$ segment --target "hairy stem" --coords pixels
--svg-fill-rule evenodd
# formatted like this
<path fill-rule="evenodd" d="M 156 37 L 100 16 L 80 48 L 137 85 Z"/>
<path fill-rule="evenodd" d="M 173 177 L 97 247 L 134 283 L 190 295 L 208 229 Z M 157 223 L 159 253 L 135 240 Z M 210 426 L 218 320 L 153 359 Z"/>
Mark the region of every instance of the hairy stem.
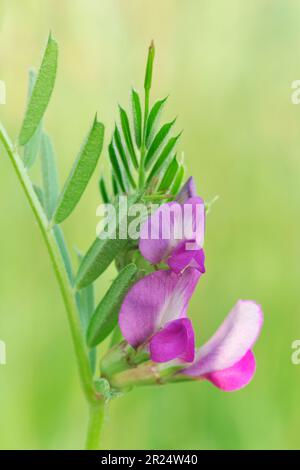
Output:
<path fill-rule="evenodd" d="M 103 405 L 102 401 L 102 397 L 95 393 L 92 374 L 89 362 L 87 349 L 85 343 L 81 330 L 74 293 L 70 283 L 55 240 L 53 229 L 49 229 L 49 224 L 45 214 L 32 185 L 31 181 L 21 159 L 15 150 L 2 124 L 0 122 L 0 139 L 11 161 L 18 178 L 33 212 L 45 242 L 62 295 L 67 314 L 79 370 L 82 388 L 90 407 Z M 98 418 L 98 424 L 100 428 L 100 412 Z"/>

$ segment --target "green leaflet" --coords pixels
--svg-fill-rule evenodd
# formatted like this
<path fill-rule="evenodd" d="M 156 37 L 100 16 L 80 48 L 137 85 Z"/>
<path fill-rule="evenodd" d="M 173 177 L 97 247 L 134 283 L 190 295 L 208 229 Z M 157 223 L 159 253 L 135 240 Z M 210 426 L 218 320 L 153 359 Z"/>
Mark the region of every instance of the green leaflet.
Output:
<path fill-rule="evenodd" d="M 99 189 L 102 199 L 103 203 L 105 203 L 105 204 L 110 202 L 110 199 L 107 190 L 105 181 L 103 177 L 101 176 L 99 180 Z"/>
<path fill-rule="evenodd" d="M 58 52 L 58 46 L 55 40 L 51 37 L 50 33 L 46 48 L 38 74 L 27 108 L 20 133 L 19 140 L 20 145 L 25 145 L 34 134 L 44 114 L 50 99 L 54 86 L 56 76 Z"/>
<path fill-rule="evenodd" d="M 179 191 L 182 185 L 184 177 L 185 171 L 184 166 L 182 165 L 180 165 L 180 167 L 177 173 L 172 187 L 171 188 L 171 194 L 176 195 Z"/>
<path fill-rule="evenodd" d="M 176 174 L 179 168 L 179 163 L 178 163 L 176 155 L 175 155 L 168 166 L 164 175 L 158 188 L 158 191 L 165 191 L 170 189 L 176 176 Z"/>
<path fill-rule="evenodd" d="M 155 126 L 163 107 L 167 99 L 167 97 L 163 99 L 156 102 L 153 106 L 150 112 L 147 120 L 146 131 L 146 146 L 149 147 L 151 141 Z"/>
<path fill-rule="evenodd" d="M 136 185 L 132 175 L 130 169 L 125 150 L 124 150 L 120 134 L 117 126 L 115 126 L 114 135 L 113 139 L 117 151 L 123 164 L 126 175 L 131 186 L 135 189 Z"/>
<path fill-rule="evenodd" d="M 117 324 L 119 311 L 124 297 L 134 281 L 137 271 L 137 267 L 132 263 L 123 268 L 117 277 L 113 282 L 103 298 L 98 305 L 92 317 L 88 327 L 87 336 L 87 343 L 89 347 L 93 347 L 102 342 L 111 332 Z"/>
<path fill-rule="evenodd" d="M 134 147 L 130 129 L 129 120 L 126 111 L 120 106 L 119 105 L 120 117 L 121 125 L 124 137 L 125 142 L 131 158 L 133 164 L 136 169 L 138 169 L 138 163 Z"/>
<path fill-rule="evenodd" d="M 170 122 L 163 125 L 156 135 L 152 142 L 152 143 L 149 148 L 145 158 L 145 168 L 148 169 L 151 163 L 154 156 L 164 141 L 170 131 L 176 120 L 175 118 L 174 120 Z"/>
<path fill-rule="evenodd" d="M 149 91 L 151 87 L 152 79 L 153 64 L 154 60 L 155 50 L 153 41 L 152 41 L 149 48 L 148 53 L 148 55 L 146 69 L 144 84 L 144 87 L 146 91 Z"/>
<path fill-rule="evenodd" d="M 76 291 L 76 299 L 77 307 L 79 312 L 81 325 L 84 335 L 86 335 L 87 329 L 95 308 L 94 303 L 94 287 L 91 283 L 90 285 L 80 291 Z M 97 353 L 95 348 L 92 348 L 89 352 L 89 359 L 91 367 L 93 374 L 95 371 L 96 365 L 96 361 Z M 77 255 L 79 263 L 81 262 L 82 258 L 81 252 L 77 251 Z M 59 228 L 61 227 L 55 226 Z"/>
<path fill-rule="evenodd" d="M 117 181 L 116 182 L 116 178 L 114 174 L 112 174 L 112 186 L 113 194 L 115 197 L 119 195 L 120 193 Z"/>
<path fill-rule="evenodd" d="M 97 116 L 95 119 L 87 137 L 72 168 L 68 178 L 61 193 L 54 217 L 54 222 L 58 224 L 64 221 L 68 217 L 75 207 L 80 199 L 94 171 L 100 156 L 103 147 L 104 129 L 103 124 L 97 121 Z"/>
<path fill-rule="evenodd" d="M 41 163 L 42 169 L 43 191 L 43 203 L 44 209 L 47 215 L 48 220 L 51 220 L 53 214 L 57 203 L 59 191 L 58 179 L 54 151 L 50 138 L 47 134 L 43 133 L 42 137 L 41 150 Z"/>
<path fill-rule="evenodd" d="M 92 283 L 90 285 L 83 289 L 77 292 L 78 296 L 78 303 L 80 314 L 80 318 L 82 326 L 84 333 L 86 333 L 88 325 L 95 309 L 94 304 L 94 287 Z M 77 254 L 79 265 L 82 263 L 83 256 L 78 250 Z"/>
<path fill-rule="evenodd" d="M 138 94 L 133 88 L 132 91 L 131 98 L 132 102 L 132 106 L 133 118 L 134 125 L 135 139 L 137 147 L 140 149 L 141 145 L 142 137 L 142 113 L 139 95 Z"/>
<path fill-rule="evenodd" d="M 27 169 L 31 168 L 34 163 L 39 152 L 42 134 L 42 121 L 40 121 L 39 125 L 32 136 L 27 143 L 24 148 L 23 160 L 24 164 Z M 36 75 L 34 71 L 30 69 L 29 73 L 28 92 L 28 104 L 32 93 L 36 79 Z"/>
<path fill-rule="evenodd" d="M 101 275 L 122 250 L 124 250 L 130 241 L 127 236 L 127 232 L 128 216 L 126 211 L 123 211 L 119 204 L 116 204 L 116 230 L 112 229 L 112 233 L 108 233 L 104 238 L 97 238 L 93 243 L 85 255 L 80 265 L 75 281 L 76 286 L 80 289 L 87 286 Z M 140 201 L 141 197 L 141 193 L 136 193 L 136 194 L 127 199 L 128 203 L 128 207 Z"/>
<path fill-rule="evenodd" d="M 123 178 L 123 177 L 118 161 L 112 141 L 109 145 L 108 149 L 109 157 L 111 164 L 113 172 L 121 190 L 124 194 L 126 191 L 125 184 Z"/>
<path fill-rule="evenodd" d="M 76 278 L 76 286 L 80 289 L 87 286 L 99 277 L 106 269 L 120 252 L 126 247 L 128 240 L 124 239 L 112 239 L 108 238 L 104 240 L 97 238 L 91 246 L 84 258 L 79 268 Z"/>
<path fill-rule="evenodd" d="M 113 332 L 110 343 L 110 348 L 111 348 L 122 341 L 122 334 L 120 329 L 118 325 L 117 324 Z"/>
<path fill-rule="evenodd" d="M 157 175 L 168 158 L 172 152 L 176 144 L 176 143 L 180 136 L 180 134 L 176 136 L 171 138 L 166 145 L 157 159 L 147 179 L 147 183 L 150 183 L 153 178 Z"/>

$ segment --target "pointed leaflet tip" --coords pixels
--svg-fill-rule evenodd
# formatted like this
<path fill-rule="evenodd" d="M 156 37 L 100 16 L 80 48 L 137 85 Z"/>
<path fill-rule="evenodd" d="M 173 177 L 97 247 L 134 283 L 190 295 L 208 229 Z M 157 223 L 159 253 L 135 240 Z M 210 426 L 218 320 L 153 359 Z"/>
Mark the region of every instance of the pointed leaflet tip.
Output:
<path fill-rule="evenodd" d="M 155 48 L 154 41 L 152 38 L 149 48 L 149 50 L 153 49 L 155 52 Z"/>
<path fill-rule="evenodd" d="M 51 42 L 57 45 L 57 42 L 56 39 L 53 37 L 51 29 L 49 32 L 48 40 L 47 44 L 51 43 Z"/>
<path fill-rule="evenodd" d="M 152 77 L 153 63 L 155 54 L 155 50 L 154 43 L 152 40 L 151 43 L 149 47 L 148 54 L 146 69 L 144 85 L 145 90 L 148 91 L 149 91 L 151 87 Z"/>

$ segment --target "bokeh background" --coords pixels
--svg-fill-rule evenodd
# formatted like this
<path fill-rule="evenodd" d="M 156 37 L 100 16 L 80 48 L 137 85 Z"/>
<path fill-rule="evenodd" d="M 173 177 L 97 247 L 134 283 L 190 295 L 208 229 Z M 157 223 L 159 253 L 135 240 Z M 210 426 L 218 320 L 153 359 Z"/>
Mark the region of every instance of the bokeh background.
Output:
<path fill-rule="evenodd" d="M 38 67 L 50 28 L 60 47 L 59 68 L 55 90 L 46 117 L 47 129 L 54 138 L 62 183 L 65 178 L 96 110 L 106 125 L 106 144 L 117 114 L 116 103 L 128 106 L 131 84 L 142 90 L 146 50 L 151 39 L 155 39 L 156 55 L 152 97 L 156 99 L 169 95 L 165 119 L 178 115 L 177 129 L 185 129 L 179 148 L 184 151 L 188 174 L 194 174 L 201 195 L 207 200 L 217 194 L 221 197 L 209 215 L 206 239 L 207 270 L 192 301 L 191 311 L 199 342 L 206 341 L 239 297 L 255 299 L 263 305 L 265 320 L 263 333 L 255 349 L 258 367 L 255 379 L 245 390 L 232 394 L 223 393 L 208 383 L 195 383 L 137 389 L 112 403 L 104 431 L 104 447 L 114 449 L 227 449 L 299 448 L 300 394 L 300 367 L 291 363 L 291 342 L 300 338 L 299 259 L 300 106 L 291 104 L 291 82 L 300 78 L 300 3 L 292 0 L 62 0 L 1 0 L 0 5 L 0 79 L 6 82 L 8 104 L 0 106 L 1 120 L 15 139 L 20 128 L 26 99 L 27 73 L 30 66 Z M 1 148 L 0 169 L 0 261 L 0 337 L 7 345 L 7 366 L 0 365 L 0 449 L 81 448 L 84 441 L 87 411 L 80 389 L 65 312 L 44 245 L 9 161 Z M 64 225 L 68 242 L 85 250 L 94 237 L 96 221 L 95 210 L 99 200 L 96 173 L 77 210 Z M 97 283 L 97 294 L 104 292 L 115 271 L 112 267 Z M 38 178 L 39 167 L 32 173 Z"/>

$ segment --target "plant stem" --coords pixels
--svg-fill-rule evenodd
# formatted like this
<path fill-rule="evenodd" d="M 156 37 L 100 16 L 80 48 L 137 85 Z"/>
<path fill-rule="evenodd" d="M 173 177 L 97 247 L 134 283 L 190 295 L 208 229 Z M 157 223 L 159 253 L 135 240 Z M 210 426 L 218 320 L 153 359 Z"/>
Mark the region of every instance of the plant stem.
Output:
<path fill-rule="evenodd" d="M 101 401 L 97 404 L 91 404 L 89 410 L 89 419 L 87 435 L 86 442 L 86 450 L 96 450 L 100 448 L 100 438 L 104 419 L 105 407 L 104 401 Z"/>
<path fill-rule="evenodd" d="M 79 370 L 82 388 L 90 407 L 103 405 L 103 401 L 102 397 L 96 394 L 94 389 L 92 372 L 90 367 L 87 350 L 81 329 L 74 293 L 70 283 L 55 240 L 53 229 L 49 229 L 49 223 L 32 185 L 31 181 L 21 159 L 18 154 L 14 149 L 5 129 L 0 122 L 0 139 L 10 159 L 33 212 L 45 242 L 53 267 L 62 295 L 67 314 Z M 100 414 L 97 422 L 100 428 Z"/>

